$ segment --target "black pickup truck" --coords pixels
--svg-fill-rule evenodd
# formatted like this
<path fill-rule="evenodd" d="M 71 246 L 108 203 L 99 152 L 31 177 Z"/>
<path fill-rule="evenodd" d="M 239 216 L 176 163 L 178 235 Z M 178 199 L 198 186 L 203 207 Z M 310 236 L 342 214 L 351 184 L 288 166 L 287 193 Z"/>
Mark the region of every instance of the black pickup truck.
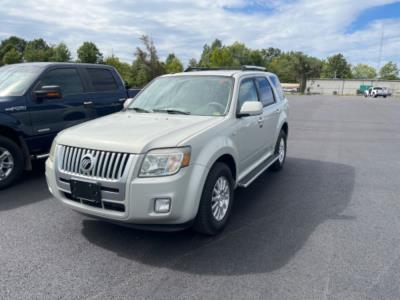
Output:
<path fill-rule="evenodd" d="M 31 159 L 46 158 L 52 142 L 57 133 L 68 127 L 121 110 L 126 99 L 134 97 L 139 90 L 127 88 L 117 71 L 112 66 L 102 65 L 63 63 L 27 63 L 4 66 L 0 68 L 0 189 L 10 185 L 21 176 L 24 170 L 31 170 Z"/>

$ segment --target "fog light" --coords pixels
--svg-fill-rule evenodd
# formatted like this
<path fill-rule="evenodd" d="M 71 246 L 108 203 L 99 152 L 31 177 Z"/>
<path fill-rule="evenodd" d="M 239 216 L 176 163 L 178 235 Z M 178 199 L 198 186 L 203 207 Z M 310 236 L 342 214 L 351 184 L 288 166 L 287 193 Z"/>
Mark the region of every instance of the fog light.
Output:
<path fill-rule="evenodd" d="M 170 210 L 171 203 L 171 199 L 167 198 L 163 198 L 161 199 L 155 199 L 155 212 L 158 213 L 168 213 Z"/>

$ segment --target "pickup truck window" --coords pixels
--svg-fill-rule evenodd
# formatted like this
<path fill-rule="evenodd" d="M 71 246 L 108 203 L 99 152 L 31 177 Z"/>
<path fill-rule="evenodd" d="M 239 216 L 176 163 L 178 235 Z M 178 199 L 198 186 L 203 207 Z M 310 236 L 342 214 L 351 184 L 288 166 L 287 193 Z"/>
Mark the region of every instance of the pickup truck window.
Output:
<path fill-rule="evenodd" d="M 133 103 L 128 108 L 143 112 L 179 113 L 208 116 L 220 116 L 226 114 L 228 105 L 232 95 L 234 80 L 232 77 L 200 75 L 202 76 L 184 76 L 162 77 L 155 80 L 138 95 Z"/>
<path fill-rule="evenodd" d="M 39 87 L 54 85 L 61 87 L 62 96 L 82 93 L 84 89 L 80 78 L 76 69 L 72 68 L 63 68 L 61 69 L 55 69 L 51 70 L 45 74 L 43 78 L 40 80 Z"/>
<path fill-rule="evenodd" d="M 0 68 L 0 96 L 22 96 L 31 85 L 43 69 L 39 67 L 35 66 L 12 66 L 5 66 Z"/>
<path fill-rule="evenodd" d="M 257 84 L 259 92 L 260 99 L 264 107 L 268 106 L 274 103 L 275 103 L 274 95 L 271 87 L 268 81 L 265 77 L 260 78 L 262 77 L 256 79 Z"/>
<path fill-rule="evenodd" d="M 254 85 L 254 81 L 251 77 L 251 79 L 246 79 L 242 81 L 239 89 L 238 104 L 238 110 L 239 112 L 241 108 L 244 103 L 248 101 L 259 101 L 255 84 Z"/>
<path fill-rule="evenodd" d="M 107 69 L 95 68 L 87 68 L 87 71 L 89 75 L 92 84 L 95 91 L 108 91 L 117 90 L 118 86 L 111 71 Z"/>

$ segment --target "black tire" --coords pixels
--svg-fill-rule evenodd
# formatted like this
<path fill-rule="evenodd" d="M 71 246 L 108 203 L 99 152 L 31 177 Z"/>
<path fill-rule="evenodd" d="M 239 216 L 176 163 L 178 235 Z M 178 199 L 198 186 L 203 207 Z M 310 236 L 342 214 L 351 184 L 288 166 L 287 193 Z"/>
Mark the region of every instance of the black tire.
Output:
<path fill-rule="evenodd" d="M 284 144 L 284 152 L 283 159 L 279 159 L 279 158 L 271 165 L 270 170 L 275 171 L 280 171 L 283 167 L 286 159 L 287 145 L 287 137 L 284 131 L 282 129 L 278 137 L 275 148 L 275 155 L 279 155 L 280 151 L 280 145 L 282 140 Z"/>
<path fill-rule="evenodd" d="M 216 163 L 212 168 L 209 173 L 204 186 L 196 219 L 195 218 L 194 229 L 203 234 L 211 235 L 215 235 L 222 231 L 225 227 L 229 218 L 231 211 L 233 203 L 234 197 L 234 182 L 231 171 L 227 165 L 223 163 Z M 217 220 L 213 213 L 212 208 L 212 200 L 213 192 L 219 178 L 226 178 L 229 189 L 229 199 L 226 212 L 221 220 Z"/>
<path fill-rule="evenodd" d="M 13 167 L 11 172 L 3 179 L 0 176 L 0 190 L 5 188 L 11 185 L 18 180 L 21 176 L 23 172 L 24 168 L 24 159 L 23 154 L 21 150 L 15 142 L 8 138 L 0 136 L 0 149 L 6 149 L 11 155 L 13 162 Z M 0 173 L 5 171 L 0 170 Z M 0 164 L 1 166 L 1 159 Z"/>

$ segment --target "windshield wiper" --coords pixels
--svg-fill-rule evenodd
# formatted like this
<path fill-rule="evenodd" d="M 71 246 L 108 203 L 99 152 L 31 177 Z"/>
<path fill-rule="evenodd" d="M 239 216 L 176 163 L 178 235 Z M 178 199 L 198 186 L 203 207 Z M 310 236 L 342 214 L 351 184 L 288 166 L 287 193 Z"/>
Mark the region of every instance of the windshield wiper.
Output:
<path fill-rule="evenodd" d="M 134 110 L 138 112 L 146 113 L 150 113 L 154 111 L 146 109 L 145 108 L 135 107 L 130 107 L 126 109 L 130 110 Z"/>
<path fill-rule="evenodd" d="M 167 112 L 169 114 L 176 114 L 189 115 L 192 113 L 185 111 L 184 111 L 177 109 L 153 109 L 154 112 Z"/>

